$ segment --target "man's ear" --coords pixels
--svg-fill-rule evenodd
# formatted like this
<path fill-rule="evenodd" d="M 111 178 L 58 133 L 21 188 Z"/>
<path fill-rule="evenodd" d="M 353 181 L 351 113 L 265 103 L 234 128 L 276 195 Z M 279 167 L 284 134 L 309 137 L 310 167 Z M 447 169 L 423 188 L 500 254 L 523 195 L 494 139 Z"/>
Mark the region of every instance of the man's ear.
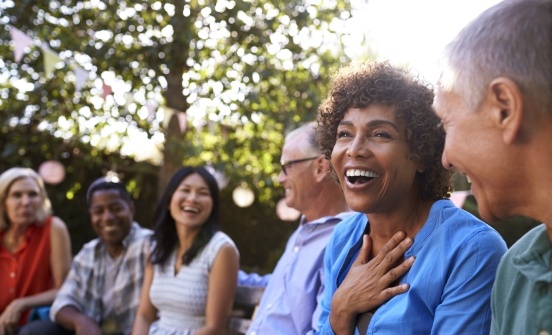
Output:
<path fill-rule="evenodd" d="M 504 143 L 511 144 L 519 137 L 523 121 L 524 114 L 523 105 L 523 96 L 519 87 L 515 82 L 508 78 L 502 77 L 494 79 L 489 85 L 488 96 L 488 101 L 491 105 L 493 115 L 492 116 L 494 124 L 502 130 Z"/>
<path fill-rule="evenodd" d="M 330 162 L 326 160 L 324 156 L 320 155 L 315 161 L 315 175 L 317 182 L 321 182 L 322 181 L 327 177 L 330 170 L 329 166 Z"/>

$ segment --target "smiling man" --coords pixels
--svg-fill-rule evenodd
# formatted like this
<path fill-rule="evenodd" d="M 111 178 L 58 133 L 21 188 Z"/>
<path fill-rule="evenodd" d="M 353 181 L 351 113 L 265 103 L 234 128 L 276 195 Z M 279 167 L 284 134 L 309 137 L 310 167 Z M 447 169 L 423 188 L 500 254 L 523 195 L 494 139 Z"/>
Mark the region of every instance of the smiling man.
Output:
<path fill-rule="evenodd" d="M 85 245 L 73 260 L 71 269 L 52 306 L 50 314 L 51 320 L 33 322 L 21 331 L 21 335 L 34 334 L 48 335 L 53 334 L 99 334 L 109 335 L 130 334 L 138 304 L 142 285 L 147 244 L 151 231 L 143 228 L 133 221 L 134 207 L 132 200 L 122 183 L 104 178 L 100 178 L 91 184 L 87 192 L 87 200 L 92 226 L 98 237 Z"/>
<path fill-rule="evenodd" d="M 545 223 L 530 231 L 511 247 L 500 263 L 492 293 L 492 317 L 491 334 L 552 334 L 552 212 L 550 204 L 552 188 L 552 0 L 510 1 L 506 0 L 487 10 L 467 26 L 446 48 L 442 73 L 437 89 L 434 106 L 446 132 L 446 142 L 442 158 L 443 165 L 467 176 L 471 182 L 472 192 L 476 198 L 481 216 L 491 222 L 514 216 L 526 216 Z"/>
<path fill-rule="evenodd" d="M 346 203 L 340 186 L 328 176 L 329 163 L 319 151 L 316 139 L 315 122 L 310 122 L 287 134 L 281 156 L 282 168 L 277 180 L 284 186 L 286 204 L 302 213 L 299 226 L 289 239 L 284 252 L 272 274 L 261 276 L 240 271 L 238 280 L 240 285 L 267 286 L 254 320 L 247 334 L 252 335 L 300 335 L 311 334 L 318 328 L 317 323 L 320 312 L 319 304 L 324 290 L 323 279 L 323 254 L 330 236 L 336 224 L 351 214 Z"/>

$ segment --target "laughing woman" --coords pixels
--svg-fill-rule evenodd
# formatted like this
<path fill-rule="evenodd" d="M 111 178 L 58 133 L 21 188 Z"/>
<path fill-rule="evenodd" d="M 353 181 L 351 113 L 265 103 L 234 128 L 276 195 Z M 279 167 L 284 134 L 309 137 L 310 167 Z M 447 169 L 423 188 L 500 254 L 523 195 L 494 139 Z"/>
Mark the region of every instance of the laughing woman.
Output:
<path fill-rule="evenodd" d="M 432 91 L 407 72 L 385 63 L 355 63 L 340 69 L 333 79 L 330 93 L 318 111 L 318 135 L 322 151 L 332 164 L 333 172 L 342 186 L 349 208 L 361 213 L 336 226 L 325 255 L 325 292 L 322 304 L 323 311 L 320 321 L 320 334 L 488 334 L 490 325 L 490 295 L 497 265 L 506 248 L 504 241 L 495 230 L 465 211 L 456 207 L 447 199 L 451 183 L 451 173 L 444 169 L 440 162 L 445 135 L 431 107 L 433 100 Z"/>
<path fill-rule="evenodd" d="M 238 251 L 230 238 L 218 230 L 219 218 L 219 193 L 216 179 L 203 167 L 183 167 L 171 179 L 155 210 L 154 246 L 146 268 L 141 298 L 132 334 L 189 335 L 225 334 L 226 323 L 231 310 L 236 285 L 238 268 Z"/>

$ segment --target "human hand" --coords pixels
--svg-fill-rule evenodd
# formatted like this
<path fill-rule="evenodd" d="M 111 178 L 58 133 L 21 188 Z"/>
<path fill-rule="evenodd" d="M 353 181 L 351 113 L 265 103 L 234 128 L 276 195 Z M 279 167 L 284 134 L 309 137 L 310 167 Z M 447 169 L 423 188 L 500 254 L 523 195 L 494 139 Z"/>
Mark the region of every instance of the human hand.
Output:
<path fill-rule="evenodd" d="M 12 328 L 7 328 L 5 324 L 0 323 L 0 335 L 11 335 L 12 333 Z"/>
<path fill-rule="evenodd" d="M 19 322 L 21 315 L 26 308 L 23 303 L 23 302 L 18 299 L 11 302 L 0 316 L 0 335 L 9 335 L 13 331 L 14 331 Z"/>
<path fill-rule="evenodd" d="M 99 326 L 92 320 L 88 318 L 84 318 L 75 323 L 75 335 L 102 335 L 102 332 Z"/>
<path fill-rule="evenodd" d="M 11 334 L 11 330 L 8 330 L 8 329 L 3 326 L 5 325 L 0 324 L 0 335 L 9 335 Z"/>
<path fill-rule="evenodd" d="M 414 256 L 400 262 L 404 254 L 412 244 L 412 239 L 407 237 L 403 231 L 397 233 L 386 243 L 382 249 L 373 259 L 369 260 L 372 243 L 370 235 L 364 235 L 362 246 L 346 277 L 334 294 L 331 305 L 330 320 L 333 329 L 336 334 L 350 334 L 354 328 L 355 321 L 358 314 L 370 311 L 378 307 L 391 298 L 408 290 L 408 284 L 403 284 L 396 286 L 391 286 L 394 282 L 410 269 L 414 261 Z"/>

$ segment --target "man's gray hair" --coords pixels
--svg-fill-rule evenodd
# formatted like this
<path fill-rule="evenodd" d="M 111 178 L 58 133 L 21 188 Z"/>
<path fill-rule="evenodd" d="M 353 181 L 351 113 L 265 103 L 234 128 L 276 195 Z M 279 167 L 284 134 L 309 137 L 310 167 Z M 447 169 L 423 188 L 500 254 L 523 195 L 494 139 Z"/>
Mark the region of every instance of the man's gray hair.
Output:
<path fill-rule="evenodd" d="M 307 154 L 307 152 L 319 154 L 321 153 L 317 140 L 316 130 L 317 124 L 315 121 L 313 121 L 304 124 L 293 130 L 286 135 L 286 140 L 293 137 L 297 135 L 306 133 L 308 139 L 307 146 L 302 148 Z"/>
<path fill-rule="evenodd" d="M 518 85 L 524 96 L 544 108 L 551 109 L 552 101 L 552 0 L 506 0 L 485 11 L 461 31 L 457 36 L 445 49 L 443 60 L 443 71 L 439 84 L 443 90 L 456 93 L 465 99 L 469 108 L 474 109 L 482 102 L 491 81 L 498 77 L 506 77 L 512 80 Z"/>

